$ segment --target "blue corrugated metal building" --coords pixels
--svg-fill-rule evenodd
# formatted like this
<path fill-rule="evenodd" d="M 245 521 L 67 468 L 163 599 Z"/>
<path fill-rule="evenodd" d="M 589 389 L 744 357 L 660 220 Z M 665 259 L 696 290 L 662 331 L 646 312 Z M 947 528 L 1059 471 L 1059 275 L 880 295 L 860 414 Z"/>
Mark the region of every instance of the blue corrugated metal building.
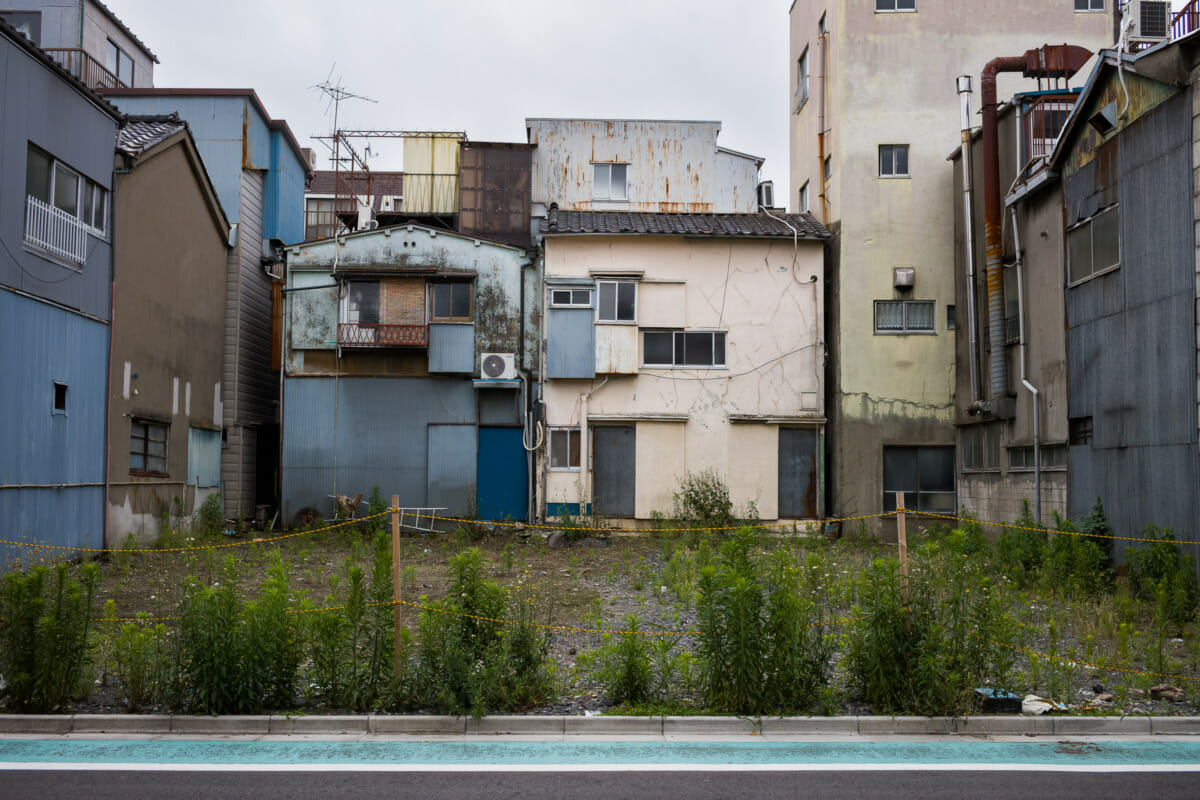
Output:
<path fill-rule="evenodd" d="M 8 26 L 0 22 L 0 136 L 4 145 L 0 150 L 0 514 L 6 539 L 42 543 L 71 548 L 99 548 L 103 543 L 107 374 L 112 268 L 110 196 L 118 112 L 70 76 Z M 0 545 L 0 567 L 15 561 L 48 556 L 50 551 Z"/>

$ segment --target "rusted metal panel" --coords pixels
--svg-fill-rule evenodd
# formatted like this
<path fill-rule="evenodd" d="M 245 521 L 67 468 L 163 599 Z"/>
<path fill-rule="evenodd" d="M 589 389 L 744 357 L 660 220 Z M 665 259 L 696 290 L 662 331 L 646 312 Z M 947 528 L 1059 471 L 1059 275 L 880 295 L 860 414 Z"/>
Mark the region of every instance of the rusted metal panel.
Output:
<path fill-rule="evenodd" d="M 609 373 L 636 374 L 638 364 L 638 327 L 630 325 L 596 325 L 595 330 L 595 368 L 597 373 Z"/>
<path fill-rule="evenodd" d="M 413 215 L 454 214 L 458 209 L 459 138 L 412 136 L 404 140 L 403 162 L 405 177 L 405 195 L 404 199 L 405 213 Z"/>
<path fill-rule="evenodd" d="M 475 326 L 471 324 L 450 323 L 429 325 L 429 372 L 434 373 L 473 373 L 475 369 Z"/>
<path fill-rule="evenodd" d="M 1137 119 L 1178 92 L 1174 87 L 1127 71 L 1124 76 L 1124 88 L 1114 72 L 1109 74 L 1106 83 L 1093 93 L 1085 108 L 1081 110 L 1084 119 L 1089 119 L 1111 103 L 1119 113 L 1128 104 L 1127 116 L 1114 113 L 1116 120 L 1115 131 L 1103 135 L 1090 125 L 1077 125 L 1075 139 L 1071 144 L 1063 169 L 1064 176 L 1071 175 L 1093 160 L 1103 143 Z"/>
<path fill-rule="evenodd" d="M 567 210 L 622 210 L 636 212 L 742 213 L 756 211 L 757 158 L 717 149 L 720 122 L 701 121 L 526 119 L 530 145 L 534 143 L 533 202 L 545 204 L 554 203 Z M 596 165 L 627 165 L 624 192 L 605 191 L 595 183 Z"/>
<path fill-rule="evenodd" d="M 528 248 L 531 242 L 530 207 L 533 149 L 530 145 L 469 142 L 461 143 L 461 178 L 459 208 L 459 232 Z"/>
<path fill-rule="evenodd" d="M 360 323 L 339 323 L 338 328 L 338 344 L 343 347 L 357 348 L 362 347 L 373 348 L 396 347 L 426 347 L 429 343 L 429 330 L 427 325 L 368 324 Z"/>

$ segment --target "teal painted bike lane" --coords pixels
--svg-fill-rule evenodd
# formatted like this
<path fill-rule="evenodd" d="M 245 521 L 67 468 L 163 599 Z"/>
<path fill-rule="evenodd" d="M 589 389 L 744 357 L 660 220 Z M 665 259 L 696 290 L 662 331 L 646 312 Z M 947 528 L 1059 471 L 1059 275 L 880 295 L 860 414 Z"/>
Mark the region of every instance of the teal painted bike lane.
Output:
<path fill-rule="evenodd" d="M 207 766 L 238 766 L 379 769 L 387 768 L 470 769 L 636 769 L 730 767 L 765 770 L 797 768 L 892 769 L 1022 769 L 1089 771 L 1137 771 L 1148 767 L 1168 771 L 1200 771 L 1200 741 L 1132 741 L 1112 740 L 1011 742 L 1007 741 L 869 742 L 689 741 L 685 742 L 383 741 L 306 740 L 299 741 L 69 739 L 0 739 L 0 770 L 61 768 L 78 769 L 130 768 L 173 769 Z"/>

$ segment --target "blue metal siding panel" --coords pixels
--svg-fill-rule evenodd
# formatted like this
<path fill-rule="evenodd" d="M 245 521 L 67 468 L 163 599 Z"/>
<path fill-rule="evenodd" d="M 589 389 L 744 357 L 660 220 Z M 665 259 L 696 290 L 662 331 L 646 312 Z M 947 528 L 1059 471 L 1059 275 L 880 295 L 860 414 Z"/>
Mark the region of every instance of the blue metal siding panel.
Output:
<path fill-rule="evenodd" d="M 201 487 L 214 487 L 220 484 L 221 435 L 219 431 L 189 427 L 188 432 L 188 462 L 186 482 Z"/>
<path fill-rule="evenodd" d="M 430 324 L 429 329 L 429 371 L 435 373 L 468 373 L 473 374 L 475 370 L 474 355 L 475 326 L 466 324 Z"/>
<path fill-rule="evenodd" d="M 5 538 L 15 541 L 35 542 L 60 547 L 98 549 L 103 547 L 104 510 L 105 506 L 103 486 L 53 489 L 0 490 L 0 517 L 4 522 Z M 65 552 L 0 544 L 0 572 L 7 572 L 18 564 L 61 560 L 71 554 Z"/>
<path fill-rule="evenodd" d="M 0 133 L 3 137 L 0 158 L 0 239 L 8 253 L 0 254 L 0 283 L 103 319 L 109 317 L 112 270 L 112 250 L 109 241 L 89 235 L 87 261 L 79 274 L 23 248 L 26 194 L 24 180 L 29 143 L 34 144 L 105 188 L 111 188 L 116 121 L 44 65 L 4 38 L 0 40 Z"/>
<path fill-rule="evenodd" d="M 422 378 L 342 378 L 289 378 L 285 380 L 283 479 L 283 517 L 290 520 L 299 509 L 311 506 L 326 514 L 332 510 L 330 494 L 369 494 L 376 485 L 385 497 L 398 493 L 403 506 L 427 506 L 427 427 L 432 424 L 465 424 L 473 427 L 476 420 L 474 391 L 469 380 Z M 474 449 L 469 473 L 474 474 Z"/>
<path fill-rule="evenodd" d="M 595 374 L 594 312 L 590 309 L 549 309 L 548 314 L 547 351 L 547 378 L 594 378 Z"/>
<path fill-rule="evenodd" d="M 1195 289 L 1191 175 L 1191 105 L 1188 95 L 1180 94 L 1139 119 L 1119 134 L 1112 170 L 1120 213 L 1121 266 L 1116 271 L 1067 290 L 1069 416 L 1093 418 L 1092 443 L 1071 447 L 1068 481 L 1069 512 L 1073 517 L 1087 513 L 1098 495 L 1118 536 L 1135 536 L 1147 522 L 1173 528 L 1181 538 L 1196 539 L 1200 508 L 1200 460 L 1196 432 Z M 1095 170 L 1084 170 L 1065 179 L 1064 197 L 1071 214 L 1102 187 Z M 1118 541 L 1116 549 L 1119 558 L 1126 548 Z"/>
<path fill-rule="evenodd" d="M 434 507 L 444 507 L 448 516 L 466 516 L 476 514 L 476 484 L 477 428 L 472 425 L 429 425 L 428 430 L 428 479 L 427 504 Z"/>
<path fill-rule="evenodd" d="M 282 131 L 272 130 L 270 142 L 271 151 L 269 171 L 267 175 L 264 214 L 264 237 L 280 239 L 289 244 L 304 241 L 304 210 L 305 168 L 292 149 Z"/>
<path fill-rule="evenodd" d="M 477 482 L 477 516 L 483 520 L 504 520 L 525 521 L 527 514 L 527 459 L 522 440 L 523 428 L 480 427 L 478 433 Z"/>

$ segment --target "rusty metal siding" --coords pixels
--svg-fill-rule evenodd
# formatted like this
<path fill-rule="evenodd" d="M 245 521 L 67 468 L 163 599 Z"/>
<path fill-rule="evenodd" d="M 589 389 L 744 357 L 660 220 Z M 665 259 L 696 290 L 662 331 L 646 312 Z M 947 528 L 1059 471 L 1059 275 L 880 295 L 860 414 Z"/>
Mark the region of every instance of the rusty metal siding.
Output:
<path fill-rule="evenodd" d="M 475 373 L 475 326 L 471 324 L 429 324 L 429 372 L 434 373 Z"/>
<path fill-rule="evenodd" d="M 284 390 L 282 497 L 283 519 L 290 521 L 300 509 L 311 506 L 326 515 L 332 510 L 329 494 L 368 494 L 376 484 L 385 497 L 397 493 L 405 506 L 427 506 L 427 426 L 439 424 L 466 425 L 473 431 L 476 420 L 475 394 L 470 381 L 459 379 L 419 378 L 341 378 L 287 378 Z M 474 453 L 472 449 L 470 472 L 474 472 Z"/>
<path fill-rule="evenodd" d="M 594 313 L 592 309 L 549 309 L 548 314 L 546 378 L 595 378 L 595 336 Z"/>
<path fill-rule="evenodd" d="M 1118 535 L 1135 535 L 1147 522 L 1172 528 L 1182 538 L 1195 539 L 1200 511 L 1200 462 L 1194 418 L 1196 403 L 1194 234 L 1192 217 L 1190 97 L 1180 93 L 1129 125 L 1118 135 L 1116 154 L 1106 166 L 1098 156 L 1063 181 L 1069 219 L 1090 207 L 1090 200 L 1112 183 L 1119 206 L 1120 268 L 1067 289 L 1069 417 L 1092 417 L 1092 442 L 1070 447 L 1069 510 L 1071 516 L 1085 514 L 1099 495 Z M 1116 548 L 1119 556 L 1126 546 L 1118 541 Z"/>
<path fill-rule="evenodd" d="M 288 329 L 291 349 L 323 349 L 330 350 L 336 348 L 338 314 L 338 291 L 336 287 L 320 289 L 308 289 L 307 287 L 329 286 L 332 281 L 328 271 L 312 272 L 296 270 L 290 272 L 290 287 L 301 291 L 288 292 L 288 303 L 290 310 Z"/>
<path fill-rule="evenodd" d="M 531 216 L 532 148 L 527 145 L 500 143 L 461 143 L 461 182 L 459 192 L 459 231 L 463 233 L 528 248 L 531 243 Z"/>

